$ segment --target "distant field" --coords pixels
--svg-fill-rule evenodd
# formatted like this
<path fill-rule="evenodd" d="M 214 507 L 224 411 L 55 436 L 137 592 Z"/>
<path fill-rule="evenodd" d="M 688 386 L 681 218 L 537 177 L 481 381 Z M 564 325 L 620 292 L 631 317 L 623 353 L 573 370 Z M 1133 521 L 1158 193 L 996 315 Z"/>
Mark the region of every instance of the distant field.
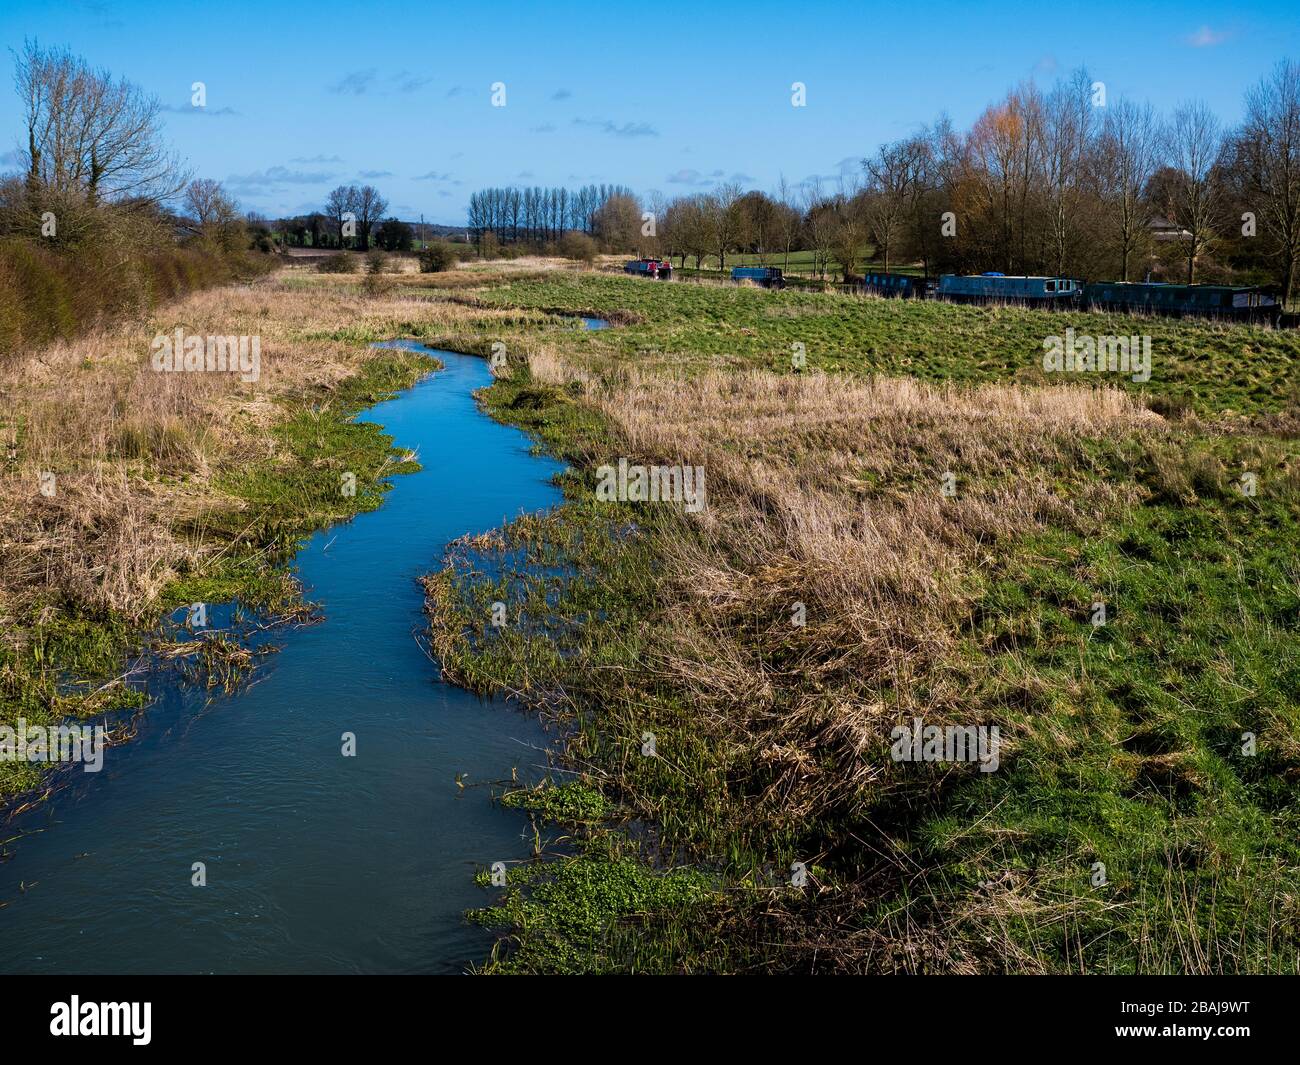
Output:
<path fill-rule="evenodd" d="M 1185 320 L 910 302 L 828 293 L 772 292 L 755 288 L 654 282 L 635 278 L 557 272 L 542 279 L 509 280 L 481 291 L 479 298 L 494 305 L 600 313 L 614 308 L 640 317 L 641 323 L 582 338 L 594 361 L 611 355 L 645 365 L 702 369 L 709 366 L 754 367 L 786 372 L 796 343 L 803 346 L 809 368 L 835 372 L 904 374 L 934 381 L 1079 384 L 1078 375 L 1043 373 L 1043 338 L 1069 329 L 1092 336 L 1142 334 L 1152 337 L 1152 380 L 1138 384 L 1119 374 L 1087 375 L 1084 383 L 1113 385 L 1172 407 L 1189 407 L 1205 414 L 1233 411 L 1243 414 L 1276 412 L 1294 401 L 1300 367 L 1300 332 Z"/>
<path fill-rule="evenodd" d="M 785 253 L 778 251 L 761 255 L 753 253 L 737 253 L 726 256 L 726 269 L 736 266 L 751 266 L 762 265 L 779 267 L 787 271 L 788 275 L 812 278 L 818 276 L 814 269 L 815 254 L 808 250 L 796 250 L 789 253 L 787 269 Z M 860 274 L 866 270 L 883 270 L 883 263 L 869 258 L 875 254 L 876 248 L 867 245 L 855 266 L 855 273 Z M 921 264 L 890 260 L 890 272 L 921 276 L 923 272 Z M 839 280 L 844 273 L 838 260 L 833 257 L 824 265 L 823 275 L 830 280 Z M 718 256 L 704 256 L 702 269 L 718 269 Z M 696 264 L 694 257 L 688 257 L 687 265 L 692 267 Z"/>

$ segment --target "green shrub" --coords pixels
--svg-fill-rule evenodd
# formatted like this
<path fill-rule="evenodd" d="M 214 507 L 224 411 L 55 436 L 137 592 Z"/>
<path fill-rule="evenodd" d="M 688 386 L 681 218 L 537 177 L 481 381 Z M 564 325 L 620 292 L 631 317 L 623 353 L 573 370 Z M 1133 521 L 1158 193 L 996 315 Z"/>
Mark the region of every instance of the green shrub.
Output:
<path fill-rule="evenodd" d="M 432 273 L 439 272 L 452 268 L 459 259 L 455 249 L 446 242 L 433 242 L 420 253 L 419 260 L 420 271 L 424 273 Z"/>
<path fill-rule="evenodd" d="M 271 258 L 241 253 L 222 254 L 173 245 L 162 249 L 118 244 L 52 248 L 20 236 L 0 240 L 0 358 L 36 348 L 57 339 L 70 339 L 95 326 L 152 309 L 159 304 L 194 290 L 269 269 Z"/>
<path fill-rule="evenodd" d="M 77 332 L 78 324 L 73 304 L 72 291 L 66 272 L 60 270 L 60 256 L 18 238 L 5 242 L 0 254 L 9 262 L 15 280 L 18 344 L 27 347 L 37 346 L 58 338 L 70 338 Z"/>
<path fill-rule="evenodd" d="M 568 232 L 560 240 L 558 250 L 560 255 L 565 258 L 590 264 L 595 260 L 597 249 L 595 241 L 588 235 L 578 232 Z"/>
<path fill-rule="evenodd" d="M 317 272 L 336 274 L 357 272 L 357 262 L 355 256 L 345 251 L 340 251 L 320 259 L 317 265 Z"/>

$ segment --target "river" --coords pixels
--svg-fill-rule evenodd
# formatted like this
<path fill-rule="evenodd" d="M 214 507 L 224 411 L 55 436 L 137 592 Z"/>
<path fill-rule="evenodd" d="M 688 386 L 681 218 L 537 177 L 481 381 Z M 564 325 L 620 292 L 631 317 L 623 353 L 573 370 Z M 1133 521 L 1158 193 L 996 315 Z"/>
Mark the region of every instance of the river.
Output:
<path fill-rule="evenodd" d="M 492 804 L 488 785 L 518 768 L 521 781 L 541 777 L 547 735 L 537 722 L 517 710 L 441 683 L 415 637 L 423 627 L 420 575 L 436 569 L 447 541 L 558 502 L 554 462 L 531 455 L 526 436 L 481 414 L 471 392 L 491 380 L 487 364 L 478 359 L 433 349 L 446 368 L 364 414 L 418 454 L 423 471 L 395 478 L 381 508 L 314 535 L 295 560 L 309 598 L 323 607 L 324 622 L 273 635 L 279 651 L 261 659 L 252 685 L 236 695 L 210 697 L 159 675 L 148 679 L 155 702 L 142 717 L 137 739 L 106 751 L 103 771 L 72 771 L 72 784 L 0 830 L 13 856 L 0 871 L 0 971 L 22 973 L 459 972 L 486 955 L 493 937 L 462 919 L 466 908 L 488 904 L 491 895 L 473 883 L 475 869 L 531 853 L 526 815 Z M 343 733 L 356 736 L 356 757 L 341 755 Z M 195 862 L 206 864 L 206 886 L 191 885 Z"/>

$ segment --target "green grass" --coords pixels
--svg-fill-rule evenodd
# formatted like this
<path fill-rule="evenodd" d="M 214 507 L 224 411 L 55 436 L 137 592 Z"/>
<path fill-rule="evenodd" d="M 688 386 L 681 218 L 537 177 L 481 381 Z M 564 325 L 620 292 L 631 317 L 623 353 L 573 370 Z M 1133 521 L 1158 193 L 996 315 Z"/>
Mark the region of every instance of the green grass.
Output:
<path fill-rule="evenodd" d="M 1147 502 L 1097 536 L 1081 542 L 1063 534 L 1031 539 L 998 569 L 969 628 L 965 672 L 973 684 L 972 699 L 992 707 L 1038 692 L 1018 733 L 1029 738 L 1005 772 L 962 783 L 912 833 L 917 859 L 936 871 L 937 905 L 984 879 L 996 881 L 998 891 L 1050 900 L 1071 918 L 1058 923 L 1029 917 L 1011 926 L 1025 953 L 1057 971 L 1286 971 L 1297 963 L 1300 812 L 1293 787 L 1300 771 L 1295 738 L 1300 731 L 1300 569 L 1289 546 L 1300 533 L 1300 484 L 1282 475 L 1255 498 L 1243 497 L 1223 465 L 1199 463 L 1207 444 L 1184 439 L 1186 469 L 1221 471 L 1190 492 L 1141 467 L 1115 470 L 1144 478 L 1151 492 Z M 1087 614 L 1095 598 L 1107 602 L 1107 622 L 1094 628 Z M 1096 862 L 1105 863 L 1108 884 L 1097 888 L 1090 875 Z M 1258 446 L 1235 440 L 1230 450 L 1254 457 Z M 1294 462 L 1295 448 L 1290 446 L 1267 449 Z"/>
<path fill-rule="evenodd" d="M 610 812 L 610 805 L 605 795 L 598 789 L 582 781 L 571 781 L 563 784 L 545 784 L 532 788 L 515 789 L 502 796 L 501 804 L 507 808 L 528 810 L 539 814 L 550 821 L 572 823 L 598 821 Z"/>
<path fill-rule="evenodd" d="M 379 425 L 353 419 L 361 411 L 396 394 L 439 365 L 432 357 L 400 349 L 383 349 L 367 362 L 363 373 L 345 380 L 327 402 L 308 394 L 286 402 L 285 417 L 271 429 L 281 457 L 238 470 L 220 487 L 249 504 L 252 520 L 243 512 L 232 518 L 251 530 L 250 541 L 256 545 L 296 538 L 315 529 L 378 507 L 389 486 L 384 479 L 390 475 L 418 470 L 420 466 L 397 448 Z M 344 494 L 343 477 L 350 472 L 355 478 L 355 495 Z"/>
<path fill-rule="evenodd" d="M 495 905 L 469 912 L 471 922 L 510 933 L 498 944 L 483 972 L 495 973 L 602 974 L 620 972 L 673 972 L 675 957 L 708 949 L 695 930 L 708 924 L 707 915 L 724 903 L 714 878 L 699 870 L 678 869 L 663 873 L 652 869 L 635 854 L 615 850 L 616 837 L 604 837 L 578 854 L 548 862 L 516 866 L 509 870 L 506 889 L 491 887 L 487 870 L 478 875 L 480 886 L 500 895 Z"/>
<path fill-rule="evenodd" d="M 1081 375 L 1043 372 L 1043 340 L 1049 335 L 1064 336 L 1067 326 L 1090 336 L 1145 334 L 1152 340 L 1152 380 L 1137 384 L 1121 373 L 1093 374 L 1089 378 L 1145 396 L 1161 409 L 1191 408 L 1205 415 L 1229 412 L 1250 415 L 1281 412 L 1296 403 L 1300 366 L 1300 332 L 1184 320 L 1070 313 L 864 298 L 831 293 L 777 292 L 740 287 L 659 283 L 606 275 L 559 275 L 504 283 L 476 294 L 488 305 L 591 313 L 630 312 L 640 320 L 626 327 L 586 334 L 577 348 L 593 366 L 617 360 L 692 370 L 716 365 L 789 371 L 795 343 L 804 346 L 808 369 L 859 374 L 880 373 L 959 382 L 1078 383 Z"/>
<path fill-rule="evenodd" d="M 488 968 L 512 971 L 804 971 L 814 944 L 819 966 L 854 969 L 1091 972 L 1287 972 L 1300 964 L 1300 562 L 1300 449 L 1293 431 L 1177 421 L 1161 443 L 1079 441 L 1082 456 L 1062 454 L 1051 476 L 1064 487 L 1099 480 L 1139 486 L 1139 501 L 1104 515 L 1092 536 L 1055 529 L 1002 545 L 978 576 L 972 608 L 956 630 L 958 650 L 931 680 L 966 693 L 968 720 L 996 721 L 1014 741 L 1000 772 L 937 775 L 874 797 L 869 808 L 795 824 L 745 817 L 755 804 L 755 767 L 741 765 L 670 675 L 647 670 L 689 611 L 670 578 L 671 544 L 692 532 L 671 511 L 593 503 L 591 458 L 610 444 L 609 430 L 573 393 L 533 382 L 523 368 L 485 393 L 486 407 L 570 461 L 562 509 L 508 527 L 504 555 L 485 567 L 458 560 L 429 584 L 436 628 L 460 633 L 443 654 L 451 671 L 476 690 L 527 690 L 570 720 L 565 749 L 580 778 L 581 809 L 602 813 L 574 827 L 579 856 L 521 869 L 500 907 L 477 916 L 514 932 Z M 678 286 L 593 277 L 512 282 L 477 294 L 489 303 L 639 315 L 642 323 L 605 332 L 547 337 L 602 373 L 629 362 L 699 369 L 711 365 L 783 367 L 772 355 L 794 336 L 815 337 L 808 355 L 826 370 L 908 372 L 930 379 L 1037 381 L 1020 363 L 1044 321 L 1038 314 Z M 1151 384 L 1152 401 L 1209 415 L 1288 413 L 1296 343 L 1289 334 L 1156 321 L 1142 323 L 1165 347 L 1203 356 L 1168 364 Z M 704 874 L 712 892 L 689 904 L 671 892 L 662 899 L 652 878 Z M 792 892 L 784 885 L 791 860 L 811 857 L 822 895 Z M 597 905 L 600 883 L 649 885 L 627 905 Z M 524 623 L 500 632 L 484 623 L 493 600 L 509 601 Z M 1240 471 L 1259 471 L 1257 495 L 1241 492 Z M 642 755 L 644 732 L 654 732 L 661 757 Z M 1091 624 L 1094 601 L 1107 603 L 1106 624 Z M 802 680 L 785 674 L 792 705 Z M 555 801 L 554 820 L 575 820 Z"/>
<path fill-rule="evenodd" d="M 784 252 L 776 251 L 760 255 L 756 253 L 734 253 L 727 256 L 725 268 L 729 271 L 732 266 L 755 266 L 762 265 L 782 268 L 788 276 L 807 278 L 818 277 L 816 270 L 817 258 L 812 250 L 792 250 L 788 256 Z M 875 249 L 869 245 L 862 250 L 862 254 L 855 264 L 855 272 L 860 274 L 865 270 L 883 270 L 883 263 L 869 261 L 868 256 L 875 254 Z M 833 255 L 822 264 L 822 275 L 828 280 L 837 281 L 843 278 L 843 267 Z M 921 275 L 923 270 L 919 266 L 900 261 L 890 261 L 890 272 Z M 706 270 L 718 270 L 718 260 L 716 255 L 705 255 L 700 266 Z M 693 256 L 687 256 L 687 268 L 694 268 L 697 262 Z M 674 256 L 674 263 L 681 261 Z"/>

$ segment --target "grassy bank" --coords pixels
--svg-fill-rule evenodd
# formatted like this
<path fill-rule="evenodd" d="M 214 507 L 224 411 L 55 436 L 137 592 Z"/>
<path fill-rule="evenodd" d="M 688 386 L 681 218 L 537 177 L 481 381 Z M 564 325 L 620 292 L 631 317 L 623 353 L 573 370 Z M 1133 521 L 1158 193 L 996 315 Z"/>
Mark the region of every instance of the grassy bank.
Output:
<path fill-rule="evenodd" d="M 138 319 L 50 344 L 0 367 L 6 461 L 0 481 L 0 723 L 45 724 L 143 704 L 147 697 L 120 676 L 143 644 L 156 643 L 158 619 L 181 604 L 238 600 L 266 617 L 298 618 L 301 610 L 299 591 L 286 565 L 302 535 L 380 504 L 387 476 L 419 467 L 379 427 L 355 422 L 355 413 L 407 386 L 434 367 L 434 360 L 408 351 L 371 349 L 368 342 L 405 334 L 471 334 L 476 324 L 520 316 L 480 310 L 400 289 L 369 296 L 342 280 L 328 290 L 304 289 L 287 273 L 192 294 Z M 187 334 L 260 336 L 262 361 L 255 381 L 228 372 L 158 373 L 150 366 L 150 339 L 181 327 Z M 44 786 L 42 766 L 4 761 L 0 763 L 0 800 Z M 179 649 L 200 665 L 215 664 L 227 635 L 211 632 Z M 343 491 L 343 474 L 355 475 L 355 494 Z"/>
<path fill-rule="evenodd" d="M 20 237 L 0 239 L 0 363 L 58 340 L 70 341 L 92 330 L 147 313 L 190 292 L 267 273 L 274 260 L 254 253 L 222 252 L 212 247 L 163 245 L 152 247 L 108 240 L 71 251 L 54 250 Z"/>
<path fill-rule="evenodd" d="M 492 966 L 506 971 L 677 970 L 1128 972 L 1285 972 L 1300 964 L 1296 778 L 1300 776 L 1300 575 L 1292 552 L 1300 522 L 1293 336 L 1202 324 L 1070 317 L 1077 331 L 1151 333 L 1156 353 L 1152 381 L 1119 389 L 1046 384 L 1036 366 L 1046 325 L 1036 314 L 555 275 L 484 284 L 465 294 L 488 305 L 614 313 L 630 324 L 608 332 L 513 338 L 511 372 L 484 397 L 494 415 L 529 429 L 572 464 L 562 509 L 457 548 L 427 586 L 434 644 L 450 675 L 477 689 L 519 691 L 569 723 L 568 763 L 598 805 L 540 799 L 577 840 L 577 856 L 527 869 L 487 917 L 513 932 Z M 708 509 L 596 501 L 596 466 L 617 462 L 704 467 Z M 996 772 L 963 763 L 894 761 L 890 729 L 919 717 L 927 724 L 998 726 L 1003 742 Z M 814 372 L 794 373 L 784 352 L 801 337 Z M 507 602 L 510 625 L 491 627 L 491 603 Z"/>

